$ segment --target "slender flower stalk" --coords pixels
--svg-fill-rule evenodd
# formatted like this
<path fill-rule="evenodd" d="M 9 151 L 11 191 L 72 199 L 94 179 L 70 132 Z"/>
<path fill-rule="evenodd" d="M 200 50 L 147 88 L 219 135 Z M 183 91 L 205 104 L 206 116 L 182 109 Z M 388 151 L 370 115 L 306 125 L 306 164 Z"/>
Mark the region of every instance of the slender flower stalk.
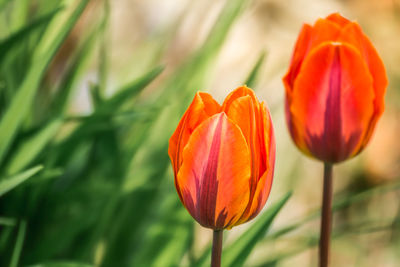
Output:
<path fill-rule="evenodd" d="M 220 267 L 221 265 L 222 246 L 223 236 L 223 230 L 214 230 L 213 233 L 212 255 L 211 258 L 211 267 Z"/>
<path fill-rule="evenodd" d="M 329 260 L 329 252 L 331 231 L 332 215 L 332 193 L 333 189 L 332 172 L 332 165 L 329 163 L 324 163 L 324 172 L 323 189 L 322 206 L 321 225 L 320 232 L 319 255 L 319 261 L 320 259 L 319 266 L 322 267 L 327 267 Z"/>

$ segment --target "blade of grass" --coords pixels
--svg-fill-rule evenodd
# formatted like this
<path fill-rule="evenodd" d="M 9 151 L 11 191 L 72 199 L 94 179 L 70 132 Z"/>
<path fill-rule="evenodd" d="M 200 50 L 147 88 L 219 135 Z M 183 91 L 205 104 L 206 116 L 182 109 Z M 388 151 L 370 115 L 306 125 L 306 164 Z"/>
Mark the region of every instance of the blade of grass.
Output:
<path fill-rule="evenodd" d="M 256 245 L 265 235 L 277 215 L 289 199 L 292 193 L 289 193 L 284 196 L 278 201 L 267 209 L 265 213 L 261 214 L 256 222 L 251 227 L 229 246 L 224 250 L 222 261 L 227 266 L 243 266 L 246 260 Z"/>
<path fill-rule="evenodd" d="M 143 239 L 148 241 L 141 246 L 140 252 L 134 259 L 132 266 L 178 266 L 183 256 L 187 250 L 187 245 L 193 233 L 189 230 L 193 224 L 193 221 L 182 206 L 180 202 L 174 194 L 169 194 L 162 205 L 161 212 L 163 214 L 156 218 L 157 222 L 146 228 L 146 235 Z"/>
<path fill-rule="evenodd" d="M 126 101 L 131 100 L 136 96 L 149 84 L 157 77 L 158 77 L 165 68 L 162 66 L 157 66 L 142 76 L 128 84 L 124 86 L 119 90 L 113 96 L 106 100 L 102 104 L 94 113 L 100 113 L 109 112 L 116 109 L 118 107 L 122 106 Z"/>
<path fill-rule="evenodd" d="M 0 62 L 2 62 L 5 55 L 13 48 L 15 44 L 23 42 L 29 35 L 33 33 L 42 26 L 48 24 L 53 18 L 61 9 L 62 8 L 59 8 L 55 10 L 38 18 L 34 20 L 28 25 L 27 25 L 16 32 L 12 34 L 6 38 L 1 40 L 0 43 Z"/>
<path fill-rule="evenodd" d="M 18 231 L 18 233 L 16 243 L 13 251 L 11 260 L 10 265 L 10 267 L 17 267 L 21 253 L 25 237 L 26 229 L 26 221 L 21 221 Z"/>
<path fill-rule="evenodd" d="M 69 67 L 64 76 L 60 86 L 57 90 L 57 94 L 54 98 L 53 102 L 52 115 L 57 116 L 65 113 L 67 109 L 73 90 L 76 86 L 79 79 L 90 61 L 89 61 L 93 55 L 95 45 L 98 37 L 99 32 L 99 27 L 95 27 L 82 43 L 78 50 L 75 54 L 72 59 Z"/>
<path fill-rule="evenodd" d="M 29 178 L 31 177 L 41 170 L 43 167 L 39 165 L 39 166 L 34 167 L 27 170 L 19 174 L 14 175 L 10 177 L 1 179 L 0 182 L 0 197 L 2 196 L 9 191 L 25 181 Z"/>
<path fill-rule="evenodd" d="M 264 50 L 260 55 L 254 66 L 246 79 L 244 83 L 246 85 L 251 88 L 255 87 L 257 82 L 260 71 L 263 64 L 265 60 L 266 56 L 266 52 Z"/>
<path fill-rule="evenodd" d="M 0 217 L 0 225 L 12 227 L 16 225 L 16 219 L 7 217 Z"/>
<path fill-rule="evenodd" d="M 58 119 L 50 122 L 37 133 L 33 136 L 22 143 L 13 154 L 11 161 L 7 164 L 7 168 L 6 173 L 11 174 L 17 173 L 27 166 L 43 149 L 52 139 L 58 131 L 62 124 L 62 120 Z"/>
<path fill-rule="evenodd" d="M 91 138 L 95 135 L 102 131 L 109 129 L 110 127 L 109 123 L 107 123 L 107 120 L 121 113 L 116 113 L 120 106 L 124 105 L 125 102 L 133 99 L 138 94 L 161 73 L 163 67 L 156 67 L 137 79 L 136 79 L 131 83 L 125 86 L 110 98 L 101 102 L 92 115 L 77 118 L 82 120 L 83 123 L 78 126 L 55 151 L 57 154 L 51 158 L 60 164 L 65 161 L 67 156 L 71 155 L 76 148 L 78 143 L 82 143 Z M 138 112 L 138 116 L 133 118 L 133 120 L 142 118 L 147 115 L 145 114 L 140 115 Z M 132 119 L 128 122 L 132 123 Z M 59 153 L 56 151 L 63 151 Z M 135 115 L 136 111 L 132 114 Z M 65 118 L 68 120 L 71 118 Z"/>
<path fill-rule="evenodd" d="M 32 103 L 40 82 L 49 63 L 65 38 L 83 11 L 89 0 L 83 0 L 74 8 L 66 8 L 65 11 L 58 13 L 56 17 L 51 22 L 35 51 L 33 58 L 33 63 L 19 89 L 5 113 L 0 123 L 0 163 L 3 161 L 4 157 L 16 135 L 19 128 L 25 117 L 29 112 Z M 66 3 L 72 1 L 65 1 Z"/>
<path fill-rule="evenodd" d="M 108 77 L 109 69 L 108 42 L 109 31 L 110 9 L 111 11 L 109 0 L 103 0 L 103 18 L 100 29 L 101 34 L 100 35 L 100 45 L 99 54 L 100 52 L 99 58 L 100 60 L 98 73 L 99 75 L 99 93 L 101 97 L 104 97 L 107 86 Z"/>
<path fill-rule="evenodd" d="M 13 9 L 11 13 L 11 30 L 14 31 L 20 29 L 26 22 L 27 17 L 29 9 L 30 0 L 14 0 L 13 3 Z"/>

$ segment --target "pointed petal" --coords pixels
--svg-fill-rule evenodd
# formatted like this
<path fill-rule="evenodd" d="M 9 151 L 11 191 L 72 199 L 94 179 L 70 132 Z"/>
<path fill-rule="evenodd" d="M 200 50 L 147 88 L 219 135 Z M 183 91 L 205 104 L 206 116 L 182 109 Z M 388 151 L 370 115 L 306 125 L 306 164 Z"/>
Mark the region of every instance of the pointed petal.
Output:
<path fill-rule="evenodd" d="M 255 106 L 258 103 L 254 103 L 251 96 L 247 95 L 242 97 L 236 98 L 229 106 L 225 111 L 227 115 L 241 130 L 245 138 L 251 152 L 251 157 L 253 165 L 252 172 L 252 177 L 259 177 L 258 167 L 259 167 L 260 142 L 257 130 L 259 127 L 259 112 Z"/>
<path fill-rule="evenodd" d="M 334 162 L 344 160 L 358 150 L 373 112 L 373 106 L 374 92 L 372 84 L 372 78 L 367 67 L 360 53 L 351 46 L 345 44 L 325 43 L 310 53 L 304 63 L 294 86 L 293 99 L 289 108 L 293 125 L 301 139 L 299 147 L 306 145 L 313 155 L 322 160 Z"/>
<path fill-rule="evenodd" d="M 284 76 L 283 81 L 286 89 L 286 93 L 290 96 L 292 90 L 297 76 L 300 70 L 304 60 L 310 51 L 324 42 L 331 41 L 335 41 L 338 37 L 340 33 L 340 29 L 339 25 L 335 22 L 328 20 L 322 19 L 318 19 L 312 27 L 306 24 L 303 27 L 301 31 L 298 39 L 296 43 L 295 49 L 288 73 Z"/>
<path fill-rule="evenodd" d="M 181 153 L 187 142 L 191 134 L 197 126 L 201 123 L 206 119 L 217 113 L 221 111 L 221 106 L 207 93 L 202 92 L 198 92 L 195 96 L 191 104 L 188 108 L 184 114 L 175 131 L 171 137 L 169 141 L 169 150 L 168 152 L 172 162 L 174 168 L 175 174 L 177 173 L 181 164 Z"/>
<path fill-rule="evenodd" d="M 340 34 L 341 30 L 341 29 L 338 24 L 329 20 L 322 19 L 318 19 L 314 25 L 312 30 L 312 34 L 311 43 L 309 48 L 309 52 L 310 52 L 315 48 L 321 45 L 322 43 L 327 42 L 332 42 L 336 41 Z"/>
<path fill-rule="evenodd" d="M 235 223 L 243 212 L 247 205 L 249 200 L 249 182 L 251 171 L 250 153 L 243 135 L 239 128 L 223 113 L 219 113 L 206 120 L 193 132 L 183 153 L 183 163 L 179 171 L 177 180 L 182 194 L 185 206 L 193 217 L 203 226 L 215 229 L 222 229 Z"/>
<path fill-rule="evenodd" d="M 345 18 L 338 13 L 333 13 L 326 17 L 326 20 L 328 20 L 337 24 L 338 26 L 343 27 L 352 22 L 346 18 Z"/>
<path fill-rule="evenodd" d="M 373 85 L 375 92 L 376 97 L 375 99 L 376 113 L 378 117 L 382 114 L 384 107 L 384 95 L 388 82 L 384 65 L 376 50 L 369 39 L 362 31 L 361 27 L 356 23 L 350 23 L 343 29 L 339 38 L 338 37 L 338 41 L 345 42 L 354 45 L 360 52 L 365 59 L 368 66 L 370 72 L 373 78 Z"/>
<path fill-rule="evenodd" d="M 177 182 L 177 174 L 181 165 L 182 161 L 182 152 L 191 134 L 197 126 L 201 123 L 206 119 L 220 111 L 221 107 L 209 94 L 202 92 L 198 92 L 195 96 L 191 104 L 185 112 L 176 129 L 169 141 L 169 145 L 168 152 L 173 167 L 174 173 L 174 183 L 181 201 L 183 202 L 182 196 L 179 188 Z"/>
<path fill-rule="evenodd" d="M 238 98 L 245 96 L 250 96 L 252 100 L 254 103 L 258 103 L 258 100 L 255 94 L 251 89 L 246 86 L 242 86 L 237 88 L 233 91 L 226 97 L 222 106 L 222 110 L 226 112 L 226 111 L 230 109 L 230 105 Z"/>
<path fill-rule="evenodd" d="M 311 40 L 312 28 L 309 24 L 304 24 L 297 39 L 293 54 L 288 72 L 286 74 L 283 79 L 286 91 L 289 94 L 292 90 L 295 78 L 297 77 L 301 65 L 309 49 L 309 47 Z"/>

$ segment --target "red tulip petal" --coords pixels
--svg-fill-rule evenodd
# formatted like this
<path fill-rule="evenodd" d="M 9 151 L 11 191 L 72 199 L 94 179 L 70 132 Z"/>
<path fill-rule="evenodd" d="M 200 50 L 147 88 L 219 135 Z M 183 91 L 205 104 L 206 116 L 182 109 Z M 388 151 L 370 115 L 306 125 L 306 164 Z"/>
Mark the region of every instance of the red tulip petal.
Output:
<path fill-rule="evenodd" d="M 198 126 L 192 134 L 186 147 L 183 152 L 183 162 L 178 174 L 178 182 L 184 202 L 185 206 L 193 217 L 203 226 L 215 229 L 222 229 L 234 224 L 239 218 L 248 204 L 249 198 L 249 182 L 251 171 L 250 153 L 244 137 L 240 129 L 223 113 L 219 113 L 206 120 Z"/>
<path fill-rule="evenodd" d="M 360 53 L 351 46 L 346 44 L 331 43 L 323 44 L 311 52 L 305 61 L 295 82 L 290 110 L 293 125 L 301 138 L 300 144 L 306 143 L 309 149 L 316 157 L 325 161 L 337 162 L 343 160 L 358 151 L 370 119 L 373 113 L 373 102 L 374 96 L 373 81 L 368 69 Z"/>
<path fill-rule="evenodd" d="M 238 98 L 245 96 L 250 96 L 252 99 L 254 103 L 258 103 L 258 100 L 255 94 L 251 89 L 246 86 L 242 86 L 237 88 L 228 95 L 225 99 L 223 104 L 222 105 L 222 110 L 226 112 L 230 107 L 231 104 Z"/>
<path fill-rule="evenodd" d="M 260 155 L 261 142 L 263 142 L 263 136 L 259 136 L 258 129 L 262 128 L 262 123 L 260 126 L 260 116 L 259 111 L 254 104 L 256 104 L 249 95 L 237 98 L 228 106 L 229 108 L 225 111 L 230 119 L 237 125 L 238 125 L 244 135 L 251 154 L 251 161 L 252 163 L 251 176 L 252 177 L 249 181 L 250 191 L 250 200 L 252 200 L 257 186 L 260 175 Z M 250 202 L 246 210 L 250 208 L 251 203 Z"/>
<path fill-rule="evenodd" d="M 310 42 L 309 52 L 310 52 L 315 48 L 321 44 L 325 42 L 334 41 L 339 37 L 341 29 L 336 23 L 328 20 L 322 19 L 318 19 L 314 25 L 312 31 L 311 44 Z"/>
<path fill-rule="evenodd" d="M 240 128 L 245 138 L 251 153 L 251 157 L 253 165 L 252 170 L 252 177 L 259 177 L 259 169 L 260 142 L 257 130 L 259 126 L 258 111 L 255 106 L 256 103 L 252 100 L 251 96 L 247 95 L 242 97 L 237 98 L 230 104 L 228 109 L 224 110 L 229 118 Z"/>
<path fill-rule="evenodd" d="M 263 141 L 261 144 L 261 154 L 265 156 L 260 157 L 266 162 L 261 162 L 266 166 L 260 178 L 257 182 L 256 189 L 250 201 L 248 206 L 243 214 L 241 218 L 235 225 L 239 225 L 252 219 L 261 211 L 265 204 L 269 196 L 272 184 L 274 171 L 275 161 L 275 140 L 271 117 L 269 113 L 262 103 L 262 115 L 260 120 L 263 122 L 260 131 L 261 134 L 264 135 Z"/>
<path fill-rule="evenodd" d="M 174 182 L 177 189 L 178 194 L 182 202 L 183 202 L 182 196 L 179 189 L 177 185 L 177 174 L 182 163 L 182 152 L 191 134 L 198 125 L 206 119 L 220 111 L 221 107 L 209 94 L 202 92 L 198 92 L 195 96 L 191 104 L 185 112 L 176 129 L 169 141 L 168 153 L 171 160 L 174 172 Z"/>
<path fill-rule="evenodd" d="M 290 93 L 293 87 L 294 81 L 300 69 L 300 67 L 309 48 L 311 38 L 312 28 L 309 24 L 304 24 L 297 39 L 293 54 L 291 61 L 289 70 L 284 77 L 283 80 L 287 93 Z"/>
<path fill-rule="evenodd" d="M 351 23 L 343 29 L 339 38 L 338 37 L 338 41 L 345 42 L 349 43 L 355 46 L 360 52 L 365 59 L 367 63 L 368 67 L 373 78 L 373 85 L 375 90 L 376 98 L 375 97 L 376 113 L 379 117 L 383 111 L 384 107 L 384 93 L 388 83 L 385 68 L 383 63 L 376 50 L 366 35 L 362 31 L 361 27 L 356 23 Z"/>
<path fill-rule="evenodd" d="M 338 13 L 334 13 L 330 15 L 325 19 L 331 21 L 337 24 L 338 26 L 343 27 L 347 25 L 349 23 L 351 23 L 351 21 L 345 18 Z"/>
<path fill-rule="evenodd" d="M 376 124 L 384 109 L 384 96 L 388 82 L 384 65 L 376 50 L 366 35 L 362 31 L 361 27 L 356 23 L 352 23 L 343 29 L 343 30 L 339 39 L 341 41 L 350 43 L 356 47 L 362 54 L 365 59 L 368 66 L 370 72 L 373 78 L 373 85 L 375 93 L 374 105 L 375 107 L 375 113 L 372 117 L 365 137 L 362 146 L 363 147 L 368 143 L 371 137 Z"/>
<path fill-rule="evenodd" d="M 304 60 L 310 51 L 322 43 L 328 41 L 335 41 L 338 37 L 340 33 L 340 27 L 336 22 L 324 19 L 320 19 L 316 21 L 313 27 L 306 24 L 303 27 L 298 38 L 288 73 L 284 76 L 283 81 L 286 89 L 286 93 L 290 96 L 292 90 L 297 76 L 300 70 Z"/>
<path fill-rule="evenodd" d="M 207 93 L 202 92 L 198 92 L 195 96 L 191 104 L 185 112 L 176 129 L 169 141 L 169 155 L 171 159 L 172 163 L 174 167 L 175 174 L 177 173 L 181 164 L 181 153 L 187 142 L 191 134 L 197 126 L 201 123 L 206 119 L 217 113 L 221 111 L 221 106 Z"/>

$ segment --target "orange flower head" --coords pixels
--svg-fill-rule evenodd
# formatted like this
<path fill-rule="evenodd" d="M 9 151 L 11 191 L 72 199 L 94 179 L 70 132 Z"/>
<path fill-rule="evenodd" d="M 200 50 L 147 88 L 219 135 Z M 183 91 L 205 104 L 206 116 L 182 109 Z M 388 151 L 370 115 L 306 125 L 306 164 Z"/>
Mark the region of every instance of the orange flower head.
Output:
<path fill-rule="evenodd" d="M 387 79 L 383 63 L 373 45 L 361 29 L 358 23 L 350 21 L 335 12 L 324 19 L 320 19 L 312 26 L 305 24 L 302 28 L 296 44 L 289 69 L 283 80 L 286 91 L 286 115 L 288 127 L 292 138 L 301 151 L 320 160 L 331 163 L 339 162 L 355 156 L 366 146 L 370 139 L 376 124 L 384 109 L 384 95 L 387 84 Z"/>
<path fill-rule="evenodd" d="M 263 103 L 259 102 L 251 89 L 244 86 L 238 88 L 228 95 L 221 107 L 209 94 L 201 92 L 196 93 L 193 101 L 184 114 L 169 143 L 169 154 L 174 172 L 176 189 L 183 204 L 194 219 L 204 227 L 215 229 L 229 229 L 252 219 L 260 212 L 266 202 L 270 192 L 274 172 L 275 154 L 275 142 L 272 123 L 269 112 Z"/>

